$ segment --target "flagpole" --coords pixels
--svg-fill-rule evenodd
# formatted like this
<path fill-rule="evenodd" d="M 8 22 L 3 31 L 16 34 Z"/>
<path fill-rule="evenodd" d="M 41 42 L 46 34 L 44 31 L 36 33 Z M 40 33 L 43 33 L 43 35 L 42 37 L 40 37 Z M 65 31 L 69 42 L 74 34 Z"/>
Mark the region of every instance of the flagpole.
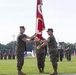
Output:
<path fill-rule="evenodd" d="M 37 35 L 37 18 L 36 16 L 36 21 L 35 28 L 35 32 Z M 36 41 L 34 44 L 34 51 L 36 54 Z M 37 13 L 37 7 L 36 8 L 36 15 Z M 35 5 L 37 6 L 37 4 Z"/>
<path fill-rule="evenodd" d="M 40 0 L 40 1 L 43 6 L 43 0 Z"/>
<path fill-rule="evenodd" d="M 36 20 L 35 29 L 35 33 L 37 33 L 37 18 L 36 16 Z M 37 7 L 36 8 L 36 15 L 37 13 Z M 37 6 L 37 4 L 35 5 Z"/>

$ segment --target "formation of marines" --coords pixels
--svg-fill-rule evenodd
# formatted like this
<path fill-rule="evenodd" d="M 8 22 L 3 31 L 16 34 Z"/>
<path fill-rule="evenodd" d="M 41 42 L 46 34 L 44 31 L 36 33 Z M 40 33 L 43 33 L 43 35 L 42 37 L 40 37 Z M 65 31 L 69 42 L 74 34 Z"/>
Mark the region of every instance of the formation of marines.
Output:
<path fill-rule="evenodd" d="M 58 51 L 58 61 L 61 61 L 62 62 L 64 57 L 65 57 L 67 61 L 71 61 L 71 58 L 72 52 L 69 46 L 67 49 L 66 47 L 65 51 L 63 48 L 59 48 Z"/>
<path fill-rule="evenodd" d="M 7 60 L 14 59 L 15 59 L 16 55 L 15 53 L 12 54 L 8 53 L 4 53 L 0 51 L 0 60 L 4 60 L 2 59 L 6 60 L 9 59 Z"/>

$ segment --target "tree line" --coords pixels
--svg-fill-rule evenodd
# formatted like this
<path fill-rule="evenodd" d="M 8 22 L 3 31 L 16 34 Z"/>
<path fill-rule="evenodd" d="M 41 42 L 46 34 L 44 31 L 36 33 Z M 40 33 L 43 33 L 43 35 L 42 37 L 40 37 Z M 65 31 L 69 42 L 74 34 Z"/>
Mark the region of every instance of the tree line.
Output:
<path fill-rule="evenodd" d="M 0 42 L 0 52 L 4 53 L 8 53 L 11 49 L 12 52 L 15 52 L 16 45 L 16 41 L 11 41 L 11 42 L 5 45 L 6 44 L 1 44 Z M 67 47 L 71 47 L 69 48 L 73 51 L 72 52 L 76 51 L 76 43 L 72 44 L 74 43 L 71 43 L 59 42 L 58 45 L 59 43 L 58 47 L 60 47 L 64 48 L 64 51 Z M 28 43 L 26 44 L 27 46 L 27 51 L 32 51 L 33 47 L 34 44 L 32 43 Z"/>

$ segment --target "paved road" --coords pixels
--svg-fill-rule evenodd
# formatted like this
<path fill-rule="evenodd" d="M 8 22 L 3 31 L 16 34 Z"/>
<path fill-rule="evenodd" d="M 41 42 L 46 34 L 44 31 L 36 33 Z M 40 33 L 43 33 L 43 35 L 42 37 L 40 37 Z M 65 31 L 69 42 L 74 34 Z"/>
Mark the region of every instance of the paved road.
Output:
<path fill-rule="evenodd" d="M 60 75 L 76 75 L 76 74 L 57 74 Z"/>
<path fill-rule="evenodd" d="M 76 75 L 76 74 L 57 74 L 60 75 Z"/>

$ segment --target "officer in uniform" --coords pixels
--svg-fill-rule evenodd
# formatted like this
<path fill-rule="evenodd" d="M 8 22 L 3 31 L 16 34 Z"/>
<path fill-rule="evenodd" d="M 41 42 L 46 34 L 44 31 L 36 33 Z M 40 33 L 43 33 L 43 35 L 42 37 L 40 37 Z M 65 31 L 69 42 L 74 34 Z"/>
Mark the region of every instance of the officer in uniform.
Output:
<path fill-rule="evenodd" d="M 57 75 L 57 69 L 58 63 L 57 65 L 58 60 L 58 56 L 57 43 L 53 34 L 53 29 L 48 29 L 48 31 L 47 32 L 49 36 L 48 40 L 42 40 L 42 42 L 45 42 L 43 44 L 38 46 L 37 49 L 39 49 L 44 46 L 48 43 L 49 51 L 50 56 L 50 60 L 51 60 L 54 71 L 54 73 L 49 75 Z"/>
<path fill-rule="evenodd" d="M 45 54 L 46 50 L 45 46 L 43 47 L 39 48 L 41 49 L 36 49 L 37 62 L 38 70 L 39 68 L 39 73 L 43 73 L 44 72 L 45 62 L 45 58 L 46 54 L 45 56 L 46 52 Z M 42 44 L 42 42 L 38 41 L 36 43 L 36 47 Z"/>
<path fill-rule="evenodd" d="M 25 74 L 21 71 L 22 69 L 22 67 L 24 63 L 24 53 L 26 50 L 26 42 L 31 43 L 29 42 L 33 42 L 35 41 L 28 40 L 26 39 L 31 39 L 36 35 L 34 35 L 31 37 L 30 37 L 25 34 L 24 35 L 25 30 L 24 26 L 20 26 L 20 33 L 17 38 L 17 44 L 16 48 L 17 48 L 16 52 L 17 56 L 17 65 L 18 75 L 27 75 Z"/>
<path fill-rule="evenodd" d="M 64 49 L 60 48 L 59 50 L 58 48 L 59 56 L 60 61 L 63 61 L 64 53 Z"/>
<path fill-rule="evenodd" d="M 15 59 L 15 54 L 14 52 L 12 58 Z"/>
<path fill-rule="evenodd" d="M 7 55 L 8 54 L 4 53 L 4 59 L 7 60 Z"/>
<path fill-rule="evenodd" d="M 67 61 L 71 61 L 71 51 L 69 47 L 66 49 L 66 55 Z"/>
<path fill-rule="evenodd" d="M 0 50 L 0 59 L 3 60 L 3 54 Z"/>

